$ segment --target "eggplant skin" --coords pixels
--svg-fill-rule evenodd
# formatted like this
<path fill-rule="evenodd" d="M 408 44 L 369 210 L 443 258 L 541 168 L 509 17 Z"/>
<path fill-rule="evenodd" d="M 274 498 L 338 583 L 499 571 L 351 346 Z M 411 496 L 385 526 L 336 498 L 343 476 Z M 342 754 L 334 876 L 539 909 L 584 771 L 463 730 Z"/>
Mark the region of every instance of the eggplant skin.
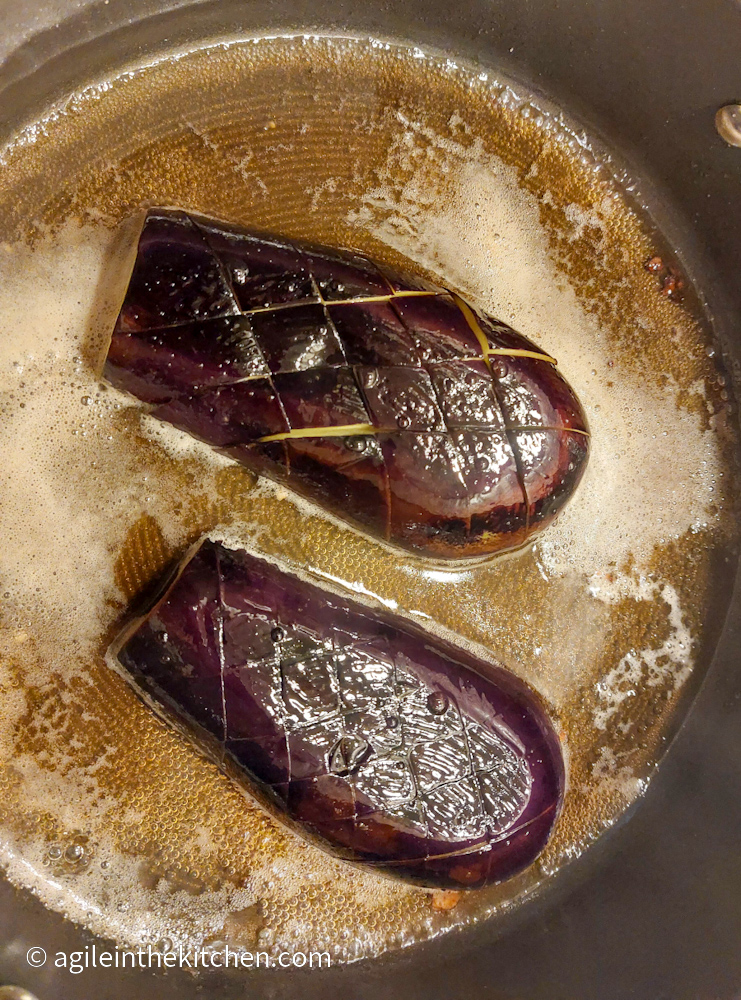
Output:
<path fill-rule="evenodd" d="M 187 731 L 238 780 L 245 782 L 301 833 L 338 857 L 422 886 L 470 889 L 505 880 L 531 864 L 544 848 L 561 807 L 565 769 L 558 738 L 537 696 L 511 673 L 385 612 L 377 612 L 299 579 L 249 553 L 206 540 L 186 555 L 175 576 L 147 614 L 129 624 L 110 651 L 147 700 Z"/>
<path fill-rule="evenodd" d="M 575 490 L 588 460 L 589 436 L 583 408 L 551 358 L 508 326 L 476 312 L 458 296 L 418 278 L 392 272 L 359 255 L 264 236 L 172 209 L 151 209 L 144 222 L 132 276 L 113 334 L 103 373 L 110 382 L 150 405 L 152 414 L 192 434 L 254 470 L 286 484 L 325 509 L 375 537 L 420 556 L 458 560 L 484 556 L 520 546 L 548 525 Z"/>

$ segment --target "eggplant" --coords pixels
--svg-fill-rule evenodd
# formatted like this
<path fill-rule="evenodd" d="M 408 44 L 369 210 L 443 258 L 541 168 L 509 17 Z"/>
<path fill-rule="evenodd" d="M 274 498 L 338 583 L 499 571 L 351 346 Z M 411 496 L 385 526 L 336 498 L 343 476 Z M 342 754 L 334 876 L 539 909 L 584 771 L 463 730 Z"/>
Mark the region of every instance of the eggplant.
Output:
<path fill-rule="evenodd" d="M 505 880 L 532 863 L 546 844 L 560 809 L 564 786 L 564 765 L 558 737 L 536 694 L 511 673 L 384 611 L 375 611 L 287 573 L 264 559 L 206 539 L 189 552 L 146 614 L 130 623 L 112 647 L 113 660 L 151 703 L 198 741 L 200 746 L 308 838 L 346 860 L 423 886 L 467 889 Z"/>
<path fill-rule="evenodd" d="M 153 208 L 146 216 L 131 279 L 113 333 L 104 373 L 109 382 L 148 404 L 153 415 L 192 434 L 254 470 L 286 484 L 330 512 L 378 538 L 417 555 L 460 561 L 518 547 L 550 523 L 576 488 L 587 462 L 589 438 L 584 412 L 553 359 L 508 326 L 478 313 L 458 296 L 417 277 L 396 273 L 359 255 L 263 236 L 174 210 Z"/>

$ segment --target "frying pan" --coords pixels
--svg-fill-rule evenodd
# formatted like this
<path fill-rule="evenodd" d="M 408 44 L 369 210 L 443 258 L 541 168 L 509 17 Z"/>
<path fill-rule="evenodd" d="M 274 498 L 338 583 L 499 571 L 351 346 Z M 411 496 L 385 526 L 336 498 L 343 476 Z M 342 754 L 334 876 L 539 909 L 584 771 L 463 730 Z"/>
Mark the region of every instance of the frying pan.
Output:
<path fill-rule="evenodd" d="M 732 371 L 741 354 L 741 215 L 739 208 L 741 152 L 720 140 L 712 124 L 718 106 L 741 99 L 741 6 L 731 0 L 593 0 L 471 0 L 453 5 L 434 0 L 399 3 L 326 0 L 320 7 L 301 0 L 202 3 L 60 0 L 39 5 L 1 0 L 0 141 L 21 120 L 115 64 L 216 35 L 302 28 L 380 36 L 437 48 L 498 69 L 559 103 L 621 154 L 641 183 L 641 194 L 669 240 L 683 246 L 683 264 L 704 295 Z M 81 950 L 94 939 L 6 883 L 0 883 L 0 982 L 26 987 L 40 998 L 141 998 L 316 997 L 332 992 L 354 998 L 467 998 L 478 995 L 504 1000 L 726 1000 L 741 997 L 741 678 L 736 665 L 741 626 L 741 595 L 736 587 L 726 622 L 721 614 L 707 624 L 719 640 L 713 665 L 674 745 L 632 816 L 568 869 L 567 875 L 508 919 L 388 958 L 322 972 L 252 973 L 248 978 L 213 975 L 197 980 L 181 972 L 88 971 L 76 977 L 49 964 L 35 971 L 25 960 L 29 947 L 41 944 L 48 952 Z"/>

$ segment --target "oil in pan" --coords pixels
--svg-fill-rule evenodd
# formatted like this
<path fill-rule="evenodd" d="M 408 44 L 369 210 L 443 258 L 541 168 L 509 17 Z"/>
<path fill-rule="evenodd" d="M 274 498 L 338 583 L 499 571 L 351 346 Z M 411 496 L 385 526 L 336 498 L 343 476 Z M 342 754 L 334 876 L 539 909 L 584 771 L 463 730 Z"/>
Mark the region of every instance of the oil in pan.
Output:
<path fill-rule="evenodd" d="M 706 610 L 728 601 L 726 581 L 737 543 L 732 506 L 736 444 L 729 424 L 732 402 L 695 294 L 652 226 L 586 139 L 521 87 L 436 55 L 378 42 L 313 36 L 244 40 L 179 54 L 91 86 L 26 129 L 3 151 L 0 238 L 0 483 L 0 684 L 0 841 L 7 874 L 50 906 L 127 946 L 218 946 L 330 952 L 335 962 L 377 955 L 513 908 L 580 854 L 640 796 L 710 658 L 714 637 L 705 631 Z M 531 548 L 469 568 L 443 569 L 389 550 L 144 414 L 136 401 L 100 381 L 108 339 L 128 281 L 138 233 L 131 220 L 149 205 L 171 205 L 282 235 L 361 250 L 385 264 L 426 275 L 515 327 L 553 356 L 584 404 L 592 433 L 592 455 L 583 482 L 561 518 Z M 441 895 L 360 871 L 302 842 L 154 715 L 105 661 L 105 650 L 131 607 L 171 562 L 204 532 L 215 532 L 374 607 L 382 606 L 499 661 L 530 684 L 551 707 L 568 760 L 568 788 L 555 834 L 537 863 L 510 881 L 460 895 Z"/>

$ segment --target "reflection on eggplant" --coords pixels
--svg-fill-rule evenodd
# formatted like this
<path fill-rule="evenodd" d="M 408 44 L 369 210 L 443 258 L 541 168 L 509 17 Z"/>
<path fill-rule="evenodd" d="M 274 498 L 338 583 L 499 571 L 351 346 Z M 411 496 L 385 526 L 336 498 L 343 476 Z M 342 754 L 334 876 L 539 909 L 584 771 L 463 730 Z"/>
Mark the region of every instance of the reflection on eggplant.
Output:
<path fill-rule="evenodd" d="M 546 353 L 508 327 L 477 312 L 458 296 L 418 278 L 391 272 L 358 255 L 261 236 L 174 210 L 155 209 L 147 215 L 130 284 L 115 328 L 104 371 L 109 381 L 148 404 L 155 416 L 187 431 L 257 471 L 284 482 L 335 515 L 407 551 L 436 558 L 461 559 L 484 556 L 521 545 L 550 523 L 575 489 L 587 462 L 589 439 L 585 418 L 576 396 Z"/>
<path fill-rule="evenodd" d="M 334 854 L 392 876 L 431 887 L 472 888 L 507 879 L 531 863 L 545 846 L 561 805 L 565 772 L 559 741 L 537 697 L 514 675 L 384 612 L 377 612 L 303 581 L 248 553 L 206 540 L 186 556 L 174 580 L 145 616 L 129 625 L 111 651 L 140 689 L 202 737 L 221 761 L 227 758 L 284 816 Z"/>

